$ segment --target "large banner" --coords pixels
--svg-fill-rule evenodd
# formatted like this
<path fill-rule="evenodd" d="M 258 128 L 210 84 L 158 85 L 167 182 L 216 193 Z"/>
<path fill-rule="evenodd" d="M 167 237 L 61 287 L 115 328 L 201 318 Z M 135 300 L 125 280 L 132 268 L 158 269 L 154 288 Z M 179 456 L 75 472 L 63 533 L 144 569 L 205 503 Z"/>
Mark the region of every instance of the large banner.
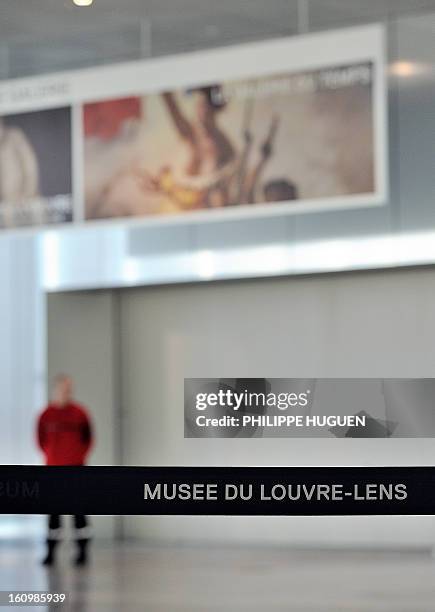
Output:
<path fill-rule="evenodd" d="M 327 208 L 330 199 L 351 203 L 353 196 L 365 195 L 369 200 L 376 193 L 373 109 L 373 62 L 366 62 L 299 73 L 291 73 L 240 81 L 215 83 L 143 97 L 121 99 L 87 104 L 84 109 L 85 152 L 86 218 L 141 216 L 284 202 L 291 205 L 317 202 Z"/>
<path fill-rule="evenodd" d="M 13 227 L 102 219 L 218 219 L 225 215 L 245 215 L 294 213 L 383 204 L 386 197 L 386 119 L 383 30 L 378 25 L 142 62 L 113 66 L 0 84 L 0 227 Z"/>
<path fill-rule="evenodd" d="M 71 152 L 71 112 L 69 107 L 0 116 L 0 228 L 42 225 L 72 221 L 73 210 L 72 195 Z"/>

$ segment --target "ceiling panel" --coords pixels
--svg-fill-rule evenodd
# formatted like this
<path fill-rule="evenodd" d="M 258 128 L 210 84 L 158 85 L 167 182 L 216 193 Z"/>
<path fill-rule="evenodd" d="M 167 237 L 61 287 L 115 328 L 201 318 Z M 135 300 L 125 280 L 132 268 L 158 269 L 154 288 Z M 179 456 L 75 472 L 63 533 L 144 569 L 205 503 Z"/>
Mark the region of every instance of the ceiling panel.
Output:
<path fill-rule="evenodd" d="M 295 34 L 298 30 L 298 7 L 303 0 L 192 0 L 94 0 L 94 6 L 87 8 L 74 7 L 72 0 L 0 0 L 0 78 L 13 77 L 140 58 L 149 53 L 157 56 L 210 47 Z M 416 12 L 435 10 L 435 0 L 306 0 L 309 29 L 313 31 L 382 20 Z M 140 37 L 151 30 L 151 45 L 148 36 Z"/>

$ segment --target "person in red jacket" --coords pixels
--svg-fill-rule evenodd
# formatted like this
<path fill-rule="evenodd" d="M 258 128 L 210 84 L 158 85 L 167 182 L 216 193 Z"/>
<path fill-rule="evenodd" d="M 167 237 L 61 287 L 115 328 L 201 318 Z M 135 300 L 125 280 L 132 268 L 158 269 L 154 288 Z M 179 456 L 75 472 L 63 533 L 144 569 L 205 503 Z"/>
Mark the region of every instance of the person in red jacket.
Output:
<path fill-rule="evenodd" d="M 87 410 L 73 400 L 73 383 L 71 378 L 64 374 L 60 374 L 55 377 L 54 382 L 52 400 L 39 416 L 37 427 L 37 434 L 39 446 L 44 454 L 46 465 L 53 466 L 73 465 L 78 466 L 83 465 L 92 445 L 93 437 L 91 423 Z M 78 552 L 75 562 L 77 566 L 87 563 L 87 552 L 89 540 L 89 531 L 87 517 L 82 515 L 74 515 L 75 536 Z M 61 536 L 61 517 L 57 515 L 50 515 L 48 522 L 47 553 L 43 561 L 44 565 L 52 565 L 55 560 L 55 551 Z"/>

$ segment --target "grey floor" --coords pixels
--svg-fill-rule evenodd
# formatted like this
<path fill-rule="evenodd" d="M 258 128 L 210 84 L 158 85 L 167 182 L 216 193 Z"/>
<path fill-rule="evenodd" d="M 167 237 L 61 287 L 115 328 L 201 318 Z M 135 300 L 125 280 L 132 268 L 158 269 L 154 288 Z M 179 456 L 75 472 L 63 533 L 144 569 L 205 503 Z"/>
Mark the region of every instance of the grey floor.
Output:
<path fill-rule="evenodd" d="M 0 559 L 0 590 L 63 590 L 69 594 L 69 603 L 55 610 L 82 612 L 139 612 L 216 612 L 225 611 L 276 612 L 280 611 L 309 612 L 435 612 L 435 561 L 429 554 L 406 553 L 333 552 L 297 551 L 272 549 L 176 548 L 148 547 L 130 544 L 97 546 L 89 568 L 76 570 L 69 564 L 69 550 L 65 547 L 57 569 L 49 571 L 39 566 L 40 546 L 2 544 Z M 29 610 L 34 608 L 15 607 L 14 610 Z M 42 612 L 48 608 L 38 607 Z"/>

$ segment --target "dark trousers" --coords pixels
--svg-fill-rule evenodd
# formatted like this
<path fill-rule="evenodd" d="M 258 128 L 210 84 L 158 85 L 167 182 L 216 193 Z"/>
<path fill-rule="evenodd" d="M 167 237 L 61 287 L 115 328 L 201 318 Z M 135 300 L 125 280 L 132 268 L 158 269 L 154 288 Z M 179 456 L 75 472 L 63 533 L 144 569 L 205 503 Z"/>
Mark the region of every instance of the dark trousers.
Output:
<path fill-rule="evenodd" d="M 90 540 L 89 527 L 89 523 L 87 517 L 84 515 L 74 515 L 73 518 L 75 537 L 77 542 Z M 62 521 L 62 516 L 53 514 L 48 516 L 48 532 L 47 541 L 56 542 L 61 539 Z"/>

